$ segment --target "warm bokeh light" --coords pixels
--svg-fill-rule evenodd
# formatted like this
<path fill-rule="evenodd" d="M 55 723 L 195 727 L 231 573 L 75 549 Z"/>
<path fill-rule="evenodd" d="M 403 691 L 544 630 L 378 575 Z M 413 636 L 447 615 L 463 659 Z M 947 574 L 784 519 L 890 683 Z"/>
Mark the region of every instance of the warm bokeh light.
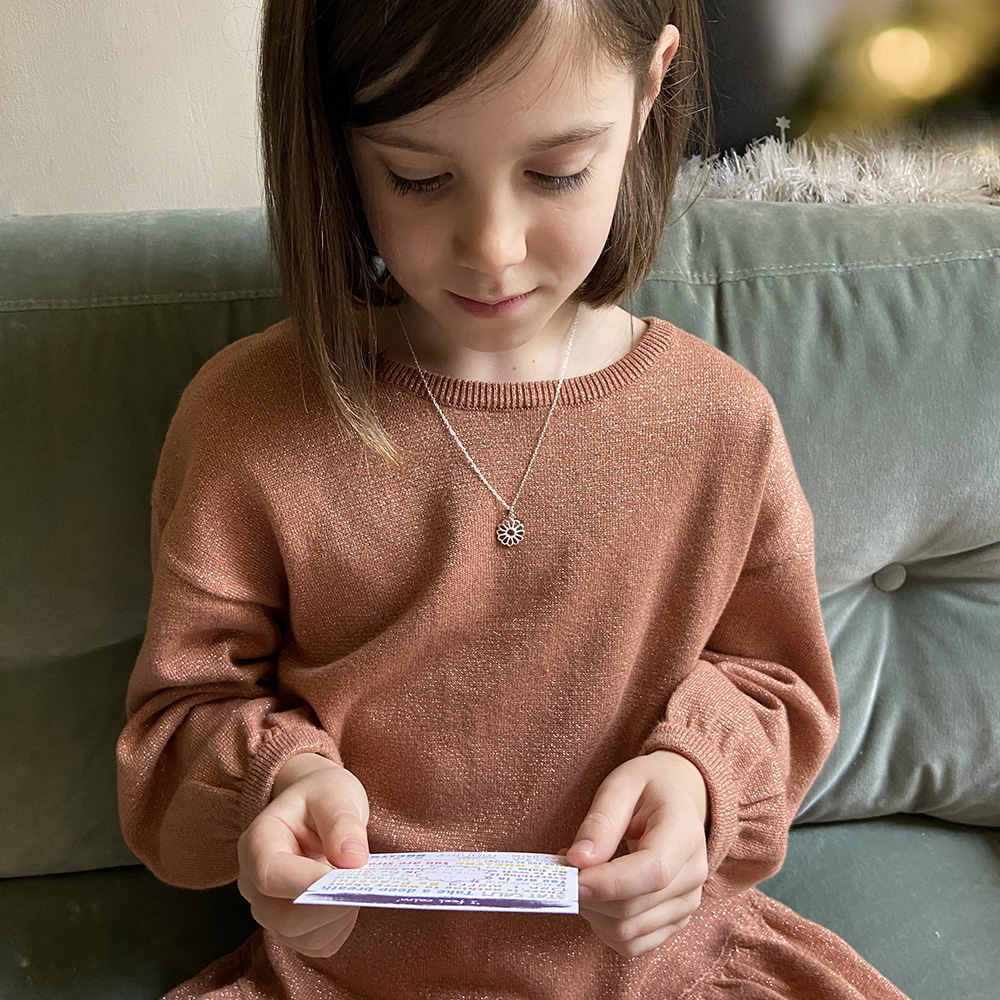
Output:
<path fill-rule="evenodd" d="M 944 92 L 954 81 L 956 68 L 949 49 L 924 33 L 910 27 L 895 27 L 882 32 L 873 38 L 866 48 L 870 70 L 881 83 L 901 96 L 911 98 L 929 98 Z"/>
<path fill-rule="evenodd" d="M 960 128 L 964 122 L 981 121 L 991 128 L 1000 126 L 1000 89 L 996 83 L 1000 68 L 1000 0 L 824 0 L 810 0 L 815 4 L 844 8 L 840 21 L 832 27 L 830 39 L 804 77 L 798 104 L 782 111 L 794 120 L 800 135 L 804 126 L 813 137 L 849 134 L 867 130 L 924 128 L 933 121 L 939 127 Z"/>

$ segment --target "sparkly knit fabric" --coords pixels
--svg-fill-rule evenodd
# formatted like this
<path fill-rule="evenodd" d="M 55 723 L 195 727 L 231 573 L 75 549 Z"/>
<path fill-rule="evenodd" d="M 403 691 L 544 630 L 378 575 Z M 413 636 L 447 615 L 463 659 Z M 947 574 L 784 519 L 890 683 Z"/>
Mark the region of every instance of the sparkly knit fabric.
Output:
<path fill-rule="evenodd" d="M 333 959 L 305 959 L 258 931 L 244 946 L 171 994 L 171 1000 L 306 1000 L 682 998 L 898 998 L 902 995 L 839 939 L 751 888 L 781 866 L 790 818 L 836 737 L 838 703 L 815 586 L 811 516 L 798 484 L 771 398 L 754 378 L 718 350 L 655 319 L 633 351 L 602 371 L 567 380 L 516 512 L 527 532 L 517 548 L 500 547 L 494 532 L 503 513 L 449 436 L 413 368 L 381 360 L 374 394 L 380 417 L 407 460 L 391 469 L 335 424 L 286 322 L 229 346 L 202 368 L 180 403 L 163 451 L 153 495 L 154 590 L 146 639 L 128 691 L 129 721 L 119 745 L 121 815 L 127 842 L 159 877 L 178 886 L 209 887 L 235 879 L 237 837 L 267 802 L 275 773 L 294 753 L 316 752 L 343 763 L 361 780 L 371 801 L 371 851 L 427 850 L 555 851 L 571 843 L 599 784 L 621 762 L 660 747 L 684 754 L 700 768 L 710 797 L 709 879 L 701 907 L 685 931 L 645 956 L 626 960 L 598 941 L 582 917 L 363 909 L 347 943 Z M 494 384 L 431 375 L 431 388 L 480 468 L 503 496 L 514 494 L 555 391 L 555 382 Z"/>

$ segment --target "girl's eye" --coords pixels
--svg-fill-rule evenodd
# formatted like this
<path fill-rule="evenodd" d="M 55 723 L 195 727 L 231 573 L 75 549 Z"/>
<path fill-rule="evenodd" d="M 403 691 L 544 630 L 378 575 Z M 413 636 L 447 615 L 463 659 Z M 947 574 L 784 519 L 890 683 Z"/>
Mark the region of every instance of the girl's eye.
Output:
<path fill-rule="evenodd" d="M 590 167 L 588 166 L 577 173 L 563 176 L 549 175 L 532 172 L 533 180 L 542 187 L 555 192 L 566 192 L 580 188 L 586 183 L 590 176 Z"/>
<path fill-rule="evenodd" d="M 572 175 L 549 175 L 533 171 L 529 172 L 534 182 L 544 189 L 558 193 L 568 192 L 582 187 L 590 177 L 590 166 Z M 431 193 L 441 188 L 449 178 L 449 174 L 436 175 L 432 177 L 416 179 L 405 178 L 391 171 L 387 171 L 389 182 L 395 192 L 400 195 L 415 193 Z"/>
<path fill-rule="evenodd" d="M 427 193 L 438 190 L 448 178 L 447 174 L 437 175 L 429 178 L 411 179 L 402 177 L 388 170 L 389 182 L 395 192 L 400 195 L 412 193 Z"/>

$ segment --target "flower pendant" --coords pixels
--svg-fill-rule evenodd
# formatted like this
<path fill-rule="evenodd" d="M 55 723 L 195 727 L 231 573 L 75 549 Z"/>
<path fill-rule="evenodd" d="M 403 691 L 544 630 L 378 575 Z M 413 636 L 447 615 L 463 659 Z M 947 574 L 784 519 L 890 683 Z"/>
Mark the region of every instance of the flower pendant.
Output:
<path fill-rule="evenodd" d="M 512 516 L 508 516 L 498 527 L 496 532 L 498 541 L 503 545 L 507 547 L 511 547 L 515 546 L 521 542 L 524 536 L 524 527 L 522 523 Z"/>

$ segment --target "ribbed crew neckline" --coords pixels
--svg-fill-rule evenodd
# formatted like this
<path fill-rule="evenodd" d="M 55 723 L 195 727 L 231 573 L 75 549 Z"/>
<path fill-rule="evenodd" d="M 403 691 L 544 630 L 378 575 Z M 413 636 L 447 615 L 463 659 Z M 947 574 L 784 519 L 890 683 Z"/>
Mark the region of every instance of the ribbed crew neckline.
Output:
<path fill-rule="evenodd" d="M 579 405 L 608 395 L 641 377 L 670 344 L 674 327 L 660 318 L 645 317 L 649 327 L 637 344 L 622 358 L 608 366 L 594 372 L 564 380 L 558 405 Z M 552 405 L 559 380 L 513 382 L 497 382 L 469 380 L 427 372 L 427 381 L 439 405 L 467 409 L 521 409 Z M 378 361 L 378 378 L 382 382 L 426 397 L 426 390 L 416 368 L 381 356 Z"/>

